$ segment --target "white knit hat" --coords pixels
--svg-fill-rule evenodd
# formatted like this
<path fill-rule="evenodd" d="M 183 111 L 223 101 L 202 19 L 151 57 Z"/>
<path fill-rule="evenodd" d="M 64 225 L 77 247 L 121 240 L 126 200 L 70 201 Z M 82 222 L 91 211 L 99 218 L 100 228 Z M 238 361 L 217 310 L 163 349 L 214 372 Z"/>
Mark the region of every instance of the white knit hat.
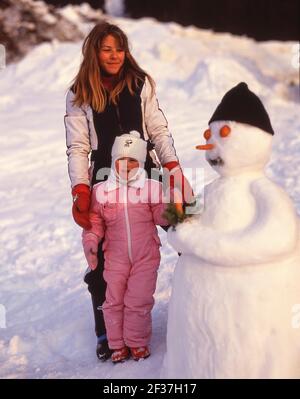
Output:
<path fill-rule="evenodd" d="M 121 135 L 116 137 L 115 141 L 112 148 L 112 158 L 113 164 L 118 159 L 125 157 L 136 159 L 139 163 L 141 168 L 144 165 L 147 153 L 147 142 L 141 138 L 140 133 L 136 131 L 131 131 L 130 133 Z"/>

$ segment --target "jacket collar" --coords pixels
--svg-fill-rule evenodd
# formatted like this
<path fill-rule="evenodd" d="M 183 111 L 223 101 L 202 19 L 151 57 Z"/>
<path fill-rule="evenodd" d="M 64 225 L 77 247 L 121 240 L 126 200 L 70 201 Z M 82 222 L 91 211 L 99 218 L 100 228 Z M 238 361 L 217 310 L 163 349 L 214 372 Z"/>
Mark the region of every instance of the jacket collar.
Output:
<path fill-rule="evenodd" d="M 118 179 L 117 178 L 114 172 L 114 170 L 111 170 L 111 172 L 106 182 L 105 183 L 105 188 L 104 188 L 106 192 L 112 191 L 119 188 L 129 187 L 138 188 L 143 188 L 145 184 L 146 178 L 146 172 L 144 169 L 140 169 L 137 173 L 137 178 L 134 179 L 124 183 Z"/>

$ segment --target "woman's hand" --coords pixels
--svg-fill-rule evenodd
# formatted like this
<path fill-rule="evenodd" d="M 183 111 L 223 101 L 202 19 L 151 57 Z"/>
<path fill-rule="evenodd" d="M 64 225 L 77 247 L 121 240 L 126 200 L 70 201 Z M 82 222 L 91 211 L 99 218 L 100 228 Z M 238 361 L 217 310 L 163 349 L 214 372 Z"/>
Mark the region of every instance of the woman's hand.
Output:
<path fill-rule="evenodd" d="M 166 178 L 167 183 L 167 187 L 170 191 L 170 195 L 175 192 L 180 193 L 181 201 L 184 204 L 192 204 L 195 200 L 193 190 L 189 182 L 184 175 L 180 166 L 176 161 L 167 163 L 163 166 L 166 170 L 167 180 Z M 171 202 L 180 203 L 179 198 L 178 194 L 177 194 L 177 198 L 170 198 Z"/>
<path fill-rule="evenodd" d="M 80 226 L 85 229 L 90 229 L 91 225 L 89 217 L 89 210 L 90 204 L 91 194 L 89 186 L 83 184 L 79 184 L 72 188 L 73 204 L 72 211 L 73 217 L 76 223 Z"/>

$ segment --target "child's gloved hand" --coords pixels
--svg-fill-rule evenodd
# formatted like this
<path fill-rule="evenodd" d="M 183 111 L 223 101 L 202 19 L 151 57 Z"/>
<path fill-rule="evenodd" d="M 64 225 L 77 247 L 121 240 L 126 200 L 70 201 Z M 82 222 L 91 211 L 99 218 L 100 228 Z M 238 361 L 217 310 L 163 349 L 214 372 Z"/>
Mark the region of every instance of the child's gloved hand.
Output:
<path fill-rule="evenodd" d="M 93 270 L 94 270 L 97 268 L 98 258 L 97 256 L 98 246 L 97 242 L 93 240 L 84 241 L 86 240 L 83 241 L 83 247 L 86 259 L 90 268 Z"/>
<path fill-rule="evenodd" d="M 82 184 L 77 184 L 72 190 L 73 201 L 72 214 L 75 221 L 78 225 L 86 229 L 91 229 L 91 224 L 89 218 L 89 213 L 90 201 L 91 195 L 89 186 Z"/>

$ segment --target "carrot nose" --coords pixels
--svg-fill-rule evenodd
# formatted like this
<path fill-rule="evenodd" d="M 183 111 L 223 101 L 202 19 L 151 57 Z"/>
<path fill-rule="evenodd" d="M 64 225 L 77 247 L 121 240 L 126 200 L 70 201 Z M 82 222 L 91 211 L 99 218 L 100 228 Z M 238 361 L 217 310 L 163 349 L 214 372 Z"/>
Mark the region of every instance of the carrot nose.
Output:
<path fill-rule="evenodd" d="M 200 145 L 196 146 L 196 149 L 203 150 L 211 150 L 216 146 L 213 144 L 207 144 L 203 145 Z"/>

